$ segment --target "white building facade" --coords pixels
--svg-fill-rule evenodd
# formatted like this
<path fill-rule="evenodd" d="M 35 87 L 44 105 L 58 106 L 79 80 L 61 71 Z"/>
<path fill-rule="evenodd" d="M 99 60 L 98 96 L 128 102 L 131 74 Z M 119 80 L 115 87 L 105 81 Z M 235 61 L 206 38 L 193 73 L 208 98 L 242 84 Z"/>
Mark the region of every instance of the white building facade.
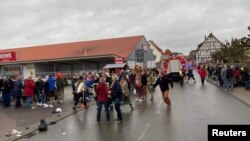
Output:
<path fill-rule="evenodd" d="M 152 51 L 154 56 L 155 56 L 155 61 L 154 61 L 156 65 L 155 66 L 155 67 L 159 67 L 160 65 L 161 60 L 163 53 L 162 49 L 154 42 L 155 41 L 150 40 L 148 42 L 149 47 Z"/>
<path fill-rule="evenodd" d="M 211 32 L 208 36 L 207 38 L 205 35 L 205 41 L 198 45 L 198 47 L 196 51 L 196 63 L 198 64 L 202 64 L 210 62 L 212 58 L 211 55 L 213 53 L 222 47 L 223 45 Z"/>

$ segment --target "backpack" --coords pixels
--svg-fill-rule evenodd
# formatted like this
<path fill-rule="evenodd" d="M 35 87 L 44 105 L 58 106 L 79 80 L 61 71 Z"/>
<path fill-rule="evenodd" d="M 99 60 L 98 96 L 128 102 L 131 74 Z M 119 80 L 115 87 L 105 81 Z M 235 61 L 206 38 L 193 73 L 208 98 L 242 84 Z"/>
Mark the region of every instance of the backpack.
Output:
<path fill-rule="evenodd" d="M 47 131 L 48 124 L 46 123 L 45 119 L 41 119 L 40 122 L 40 124 L 38 128 L 40 132 L 45 131 Z"/>

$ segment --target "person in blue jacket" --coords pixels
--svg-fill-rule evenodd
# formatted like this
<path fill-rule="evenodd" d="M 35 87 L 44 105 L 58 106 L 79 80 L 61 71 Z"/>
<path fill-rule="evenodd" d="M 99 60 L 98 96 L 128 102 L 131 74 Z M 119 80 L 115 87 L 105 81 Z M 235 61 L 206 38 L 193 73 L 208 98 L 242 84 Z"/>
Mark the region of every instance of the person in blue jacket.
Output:
<path fill-rule="evenodd" d="M 14 82 L 14 86 L 12 92 L 12 93 L 16 100 L 16 104 L 15 107 L 18 108 L 22 106 L 21 104 L 22 92 L 24 86 L 22 82 L 21 77 L 18 77 L 15 83 Z"/>
<path fill-rule="evenodd" d="M 52 104 L 55 99 L 55 94 L 56 86 L 55 88 L 56 81 L 55 83 L 55 78 L 52 77 L 52 75 L 49 75 L 49 77 L 47 81 L 48 85 L 47 83 L 48 87 L 48 92 L 49 104 L 50 102 L 49 107 L 53 108 L 54 106 Z"/>

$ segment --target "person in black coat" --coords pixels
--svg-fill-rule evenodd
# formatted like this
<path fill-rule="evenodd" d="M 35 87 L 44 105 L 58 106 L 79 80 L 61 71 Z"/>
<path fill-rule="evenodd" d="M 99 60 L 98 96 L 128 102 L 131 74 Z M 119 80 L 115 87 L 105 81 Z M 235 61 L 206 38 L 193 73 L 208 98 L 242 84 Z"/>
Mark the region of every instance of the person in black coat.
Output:
<path fill-rule="evenodd" d="M 160 90 L 161 90 L 164 101 L 167 105 L 169 107 L 171 106 L 171 102 L 169 98 L 169 85 L 170 83 L 172 89 L 173 87 L 173 83 L 171 79 L 163 72 L 162 72 L 160 73 L 159 74 L 159 78 L 155 81 L 157 82 L 153 85 L 153 89 L 154 88 L 159 85 L 160 86 Z"/>
<path fill-rule="evenodd" d="M 145 101 L 146 100 L 147 88 L 147 77 L 145 69 L 143 72 L 142 70 L 141 84 L 142 82 L 142 97 Z"/>
<path fill-rule="evenodd" d="M 11 91 L 13 88 L 13 83 L 11 79 L 6 77 L 4 77 L 3 80 L 3 84 L 1 88 L 2 92 L 3 106 L 5 107 L 9 107 L 11 106 L 10 101 L 11 103 Z"/>
<path fill-rule="evenodd" d="M 121 112 L 120 106 L 123 99 L 123 96 L 121 87 L 119 82 L 119 78 L 115 75 L 113 75 L 112 78 L 113 84 L 112 82 L 111 89 L 111 96 L 112 100 L 115 104 L 115 109 L 117 113 L 117 123 L 119 123 L 123 122 L 123 118 Z"/>

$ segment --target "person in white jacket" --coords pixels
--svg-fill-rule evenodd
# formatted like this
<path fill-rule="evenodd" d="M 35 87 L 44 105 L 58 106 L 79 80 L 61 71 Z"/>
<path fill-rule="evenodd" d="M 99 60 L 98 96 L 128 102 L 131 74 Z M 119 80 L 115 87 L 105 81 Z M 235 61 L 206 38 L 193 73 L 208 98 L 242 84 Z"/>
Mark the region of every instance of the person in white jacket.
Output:
<path fill-rule="evenodd" d="M 73 100 L 75 100 L 73 110 L 76 110 L 76 107 L 80 99 L 81 98 L 82 98 L 81 101 L 82 105 L 84 102 L 83 103 L 84 97 L 84 89 L 85 89 L 83 77 L 81 76 L 80 75 L 79 79 L 75 85 L 76 85 L 76 91 L 74 93 L 75 97 L 74 95 L 75 99 Z"/>

